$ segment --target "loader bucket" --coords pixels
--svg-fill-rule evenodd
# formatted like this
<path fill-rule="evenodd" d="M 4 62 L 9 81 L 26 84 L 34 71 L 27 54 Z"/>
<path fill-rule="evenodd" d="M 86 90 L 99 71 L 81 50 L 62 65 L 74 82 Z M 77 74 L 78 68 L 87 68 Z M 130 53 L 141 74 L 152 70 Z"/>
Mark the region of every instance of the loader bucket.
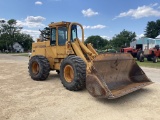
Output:
<path fill-rule="evenodd" d="M 150 80 L 145 74 L 143 71 L 137 64 L 133 57 L 128 53 L 118 53 L 114 54 L 101 54 L 99 55 L 94 59 L 92 68 L 91 73 L 88 74 L 86 80 L 86 87 L 88 91 L 92 96 L 102 98 L 114 99 L 122 96 L 137 90 L 145 86 L 154 83 L 150 81 Z"/>

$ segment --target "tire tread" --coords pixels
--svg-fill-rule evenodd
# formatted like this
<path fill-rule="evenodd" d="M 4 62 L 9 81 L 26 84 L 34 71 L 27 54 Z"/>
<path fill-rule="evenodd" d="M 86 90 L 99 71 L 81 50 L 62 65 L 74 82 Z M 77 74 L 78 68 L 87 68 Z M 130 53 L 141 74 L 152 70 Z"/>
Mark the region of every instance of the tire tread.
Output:
<path fill-rule="evenodd" d="M 49 62 L 46 57 L 39 55 L 35 55 L 37 56 L 33 56 L 29 61 L 28 65 L 29 73 L 32 79 L 37 81 L 41 81 L 46 80 L 49 75 L 50 70 L 50 66 Z M 41 70 L 42 71 L 39 71 L 38 75 L 35 76 L 32 72 L 31 67 L 33 61 L 34 63 L 34 61 L 38 62 L 39 66 L 40 64 Z"/>
<path fill-rule="evenodd" d="M 60 75 L 61 81 L 64 87 L 69 90 L 74 91 L 82 90 L 85 86 L 86 72 L 86 65 L 84 61 L 79 57 L 74 55 L 71 55 L 69 56 L 62 61 L 60 71 Z M 73 81 L 72 80 L 72 85 L 71 85 L 65 81 L 67 80 L 64 79 L 63 72 L 63 68 L 64 68 L 66 63 L 71 63 L 72 65 L 73 67 L 74 65 L 75 71 L 73 71 L 77 73 L 75 73 L 75 77 Z"/>

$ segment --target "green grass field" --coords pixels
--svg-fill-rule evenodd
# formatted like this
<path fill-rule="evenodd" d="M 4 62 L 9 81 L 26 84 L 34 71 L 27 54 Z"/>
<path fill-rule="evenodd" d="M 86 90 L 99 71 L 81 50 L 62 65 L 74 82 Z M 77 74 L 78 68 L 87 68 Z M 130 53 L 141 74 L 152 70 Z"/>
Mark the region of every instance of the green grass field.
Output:
<path fill-rule="evenodd" d="M 145 59 L 144 62 L 141 62 L 137 61 L 137 64 L 140 66 L 154 68 L 159 68 L 160 70 L 160 58 L 157 63 L 153 63 L 152 61 L 147 61 L 147 59 Z"/>

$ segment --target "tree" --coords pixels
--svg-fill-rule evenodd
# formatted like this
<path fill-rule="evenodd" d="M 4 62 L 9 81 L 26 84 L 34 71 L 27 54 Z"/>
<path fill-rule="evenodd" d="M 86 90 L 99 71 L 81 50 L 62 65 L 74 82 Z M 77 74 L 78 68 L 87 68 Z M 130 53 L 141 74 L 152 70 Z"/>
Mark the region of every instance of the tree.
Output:
<path fill-rule="evenodd" d="M 1 25 L 5 23 L 5 20 L 0 20 L 0 37 L 3 32 L 2 27 Z"/>
<path fill-rule="evenodd" d="M 24 51 L 32 50 L 31 49 L 33 41 L 34 42 L 32 37 L 30 35 L 23 33 L 17 33 L 15 36 L 16 40 L 14 41 L 17 42 L 22 45 L 22 46 L 24 49 Z"/>
<path fill-rule="evenodd" d="M 91 35 L 93 36 L 89 36 L 85 41 L 85 44 L 90 43 L 92 44 L 95 49 L 101 49 L 107 45 L 108 44 L 108 40 L 104 39 L 101 37 L 97 35 L 95 36 Z"/>
<path fill-rule="evenodd" d="M 156 37 L 159 35 L 160 35 L 160 20 L 159 18 L 156 22 L 156 28 L 158 32 L 158 35 Z"/>
<path fill-rule="evenodd" d="M 147 23 L 146 31 L 145 32 L 145 36 L 150 38 L 154 38 L 159 35 L 158 34 L 157 32 L 158 32 L 156 29 L 156 23 L 157 22 L 151 21 Z"/>
<path fill-rule="evenodd" d="M 154 38 L 157 37 L 160 33 L 160 19 L 155 22 L 153 21 L 149 21 L 147 24 L 145 32 L 145 36 L 150 38 Z"/>
<path fill-rule="evenodd" d="M 1 28 L 0 32 L 1 30 L 1 35 L 4 34 L 5 34 L 6 49 L 8 49 L 8 45 L 11 45 L 11 50 L 13 45 L 13 44 L 15 40 L 15 34 L 21 32 L 19 31 L 23 28 L 16 25 L 16 23 L 17 23 L 15 19 L 11 19 L 6 22 L 5 20 L 1 20 L 0 22 L 1 24 Z"/>
<path fill-rule="evenodd" d="M 7 39 L 8 39 L 8 35 L 5 33 L 3 34 L 1 34 L 0 37 L 0 50 L 4 50 L 2 49 L 7 50 L 8 50 L 8 43 L 9 43 Z"/>
<path fill-rule="evenodd" d="M 3 50 L 3 49 L 5 50 L 7 49 L 8 51 L 8 49 L 12 51 L 13 51 L 13 43 L 18 42 L 20 44 L 21 44 L 25 51 L 28 51 L 26 50 L 31 49 L 31 45 L 33 41 L 33 40 L 31 36 L 27 34 L 21 33 L 20 32 L 23 28 L 19 26 L 17 26 L 17 24 L 15 23 L 17 23 L 15 19 L 11 19 L 7 21 L 3 20 L 0 20 L 0 49 Z M 10 45 L 10 49 L 9 47 Z"/>
<path fill-rule="evenodd" d="M 119 34 L 118 34 L 113 37 L 111 41 L 110 39 L 110 44 L 117 50 L 123 46 L 128 47 L 130 46 L 130 43 L 136 36 L 135 32 L 131 32 L 126 30 L 121 31 Z"/>

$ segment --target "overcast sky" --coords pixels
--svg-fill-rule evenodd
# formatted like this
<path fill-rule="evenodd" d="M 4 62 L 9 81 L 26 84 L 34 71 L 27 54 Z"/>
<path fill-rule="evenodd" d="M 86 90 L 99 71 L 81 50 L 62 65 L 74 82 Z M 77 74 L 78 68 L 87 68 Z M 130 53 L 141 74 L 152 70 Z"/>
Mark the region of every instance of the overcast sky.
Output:
<path fill-rule="evenodd" d="M 135 32 L 137 36 L 142 36 L 148 21 L 155 21 L 160 18 L 160 1 L 158 0 L 101 0 L 38 0 L 40 1 L 32 0 L 0 0 L 0 19 L 4 19 L 6 20 L 13 19 L 17 20 L 18 25 L 23 26 L 23 32 L 31 35 L 34 39 L 40 35 L 39 29 L 42 29 L 52 22 L 67 21 L 73 22 L 77 22 L 81 23 L 84 27 L 85 31 L 85 38 L 91 35 L 98 35 L 108 39 L 111 39 L 114 35 L 119 33 L 124 29 Z"/>

